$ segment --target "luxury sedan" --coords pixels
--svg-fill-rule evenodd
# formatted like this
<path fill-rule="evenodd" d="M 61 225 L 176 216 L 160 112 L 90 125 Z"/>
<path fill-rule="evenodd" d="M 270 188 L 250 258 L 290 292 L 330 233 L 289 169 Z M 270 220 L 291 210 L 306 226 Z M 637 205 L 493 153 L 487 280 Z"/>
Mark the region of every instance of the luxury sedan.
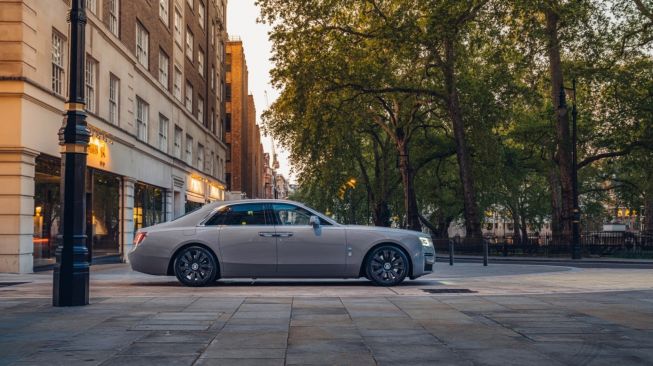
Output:
<path fill-rule="evenodd" d="M 214 202 L 175 220 L 139 230 L 135 237 L 134 246 L 128 257 L 133 270 L 154 275 L 175 275 L 182 284 L 189 286 L 203 286 L 222 278 L 367 278 L 377 285 L 390 286 L 399 284 L 407 277 L 413 279 L 432 272 L 435 259 L 435 251 L 430 237 L 420 232 L 369 226 L 342 225 L 308 207 L 296 202 L 279 200 L 246 200 L 227 202 Z"/>

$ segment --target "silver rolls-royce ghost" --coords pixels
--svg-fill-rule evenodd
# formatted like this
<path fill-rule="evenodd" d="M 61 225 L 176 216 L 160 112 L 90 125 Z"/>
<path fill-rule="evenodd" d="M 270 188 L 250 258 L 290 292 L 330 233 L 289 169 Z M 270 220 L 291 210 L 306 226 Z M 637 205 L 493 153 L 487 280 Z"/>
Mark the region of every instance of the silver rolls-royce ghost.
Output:
<path fill-rule="evenodd" d="M 182 284 L 189 286 L 203 286 L 222 278 L 353 278 L 366 277 L 377 285 L 388 286 L 399 284 L 407 277 L 413 279 L 432 272 L 435 258 L 435 251 L 430 237 L 420 232 L 379 227 L 342 225 L 308 207 L 296 202 L 280 200 L 245 200 L 228 202 L 214 202 L 175 220 L 139 230 L 135 237 L 133 250 L 128 255 L 131 266 L 135 271 L 156 275 L 175 275 Z"/>

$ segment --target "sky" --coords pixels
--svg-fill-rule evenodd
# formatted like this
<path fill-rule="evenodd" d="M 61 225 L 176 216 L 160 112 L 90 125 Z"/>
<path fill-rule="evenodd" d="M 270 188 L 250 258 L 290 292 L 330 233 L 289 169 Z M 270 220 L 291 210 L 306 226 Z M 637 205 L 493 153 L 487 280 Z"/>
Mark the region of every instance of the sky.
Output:
<path fill-rule="evenodd" d="M 242 38 L 249 75 L 249 92 L 254 96 L 257 114 L 257 123 L 261 124 L 261 115 L 278 97 L 279 91 L 274 89 L 270 83 L 270 77 L 269 73 L 273 66 L 271 60 L 271 45 L 268 35 L 269 26 L 257 22 L 260 13 L 258 7 L 254 5 L 255 0 L 228 0 L 227 13 L 227 30 L 230 36 L 238 36 Z M 292 181 L 296 181 L 290 174 L 290 168 L 287 152 L 275 144 L 276 150 L 280 164 L 280 172 Z M 262 136 L 265 152 L 272 152 L 272 140 L 270 136 Z"/>

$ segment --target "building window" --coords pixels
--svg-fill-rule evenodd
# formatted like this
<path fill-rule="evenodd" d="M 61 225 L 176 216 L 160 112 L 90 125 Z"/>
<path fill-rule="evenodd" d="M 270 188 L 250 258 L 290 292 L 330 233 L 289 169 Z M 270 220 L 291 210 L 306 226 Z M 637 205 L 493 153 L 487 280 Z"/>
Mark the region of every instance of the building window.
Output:
<path fill-rule="evenodd" d="M 202 144 L 198 144 L 197 159 L 197 168 L 200 170 L 204 170 L 204 147 Z"/>
<path fill-rule="evenodd" d="M 168 151 L 168 136 L 169 122 L 168 118 L 161 114 L 159 116 L 159 149 L 167 154 Z"/>
<path fill-rule="evenodd" d="M 85 1 L 86 9 L 94 14 L 97 14 L 97 0 L 87 0 Z"/>
<path fill-rule="evenodd" d="M 181 90 L 182 76 L 181 72 L 177 66 L 175 66 L 174 69 L 174 94 L 175 98 L 181 102 L 182 100 L 182 92 Z"/>
<path fill-rule="evenodd" d="M 185 105 L 187 110 L 192 113 L 193 101 L 193 88 L 191 84 L 187 80 L 186 86 Z"/>
<path fill-rule="evenodd" d="M 214 154 L 213 152 L 210 152 L 208 164 L 209 175 L 214 176 L 215 169 L 213 168 L 215 167 L 214 164 L 215 159 Z"/>
<path fill-rule="evenodd" d="M 226 113 L 225 122 L 225 132 L 231 132 L 231 128 L 232 122 L 231 113 Z"/>
<path fill-rule="evenodd" d="M 180 12 L 176 9 L 175 8 L 174 21 L 174 38 L 177 43 L 181 48 L 182 45 L 182 18 Z"/>
<path fill-rule="evenodd" d="M 190 165 L 192 166 L 193 160 L 193 139 L 190 135 L 186 135 L 186 149 L 185 154 L 186 162 Z"/>
<path fill-rule="evenodd" d="M 176 158 L 181 158 L 182 132 L 183 134 L 183 132 L 181 128 L 175 125 L 174 136 L 174 148 L 173 153 Z"/>
<path fill-rule="evenodd" d="M 169 0 L 159 0 L 159 14 L 160 18 L 167 27 L 169 23 Z"/>
<path fill-rule="evenodd" d="M 210 27 L 210 32 L 209 32 L 211 39 L 211 45 L 214 46 L 215 46 L 215 23 L 213 22 L 211 22 Z"/>
<path fill-rule="evenodd" d="M 225 101 L 229 102 L 230 100 L 231 102 L 231 83 L 227 83 L 226 85 L 225 96 Z"/>
<path fill-rule="evenodd" d="M 204 77 L 204 53 L 200 48 L 198 51 L 198 71 L 200 75 L 200 76 Z"/>
<path fill-rule="evenodd" d="M 119 122 L 119 108 L 120 86 L 120 80 L 114 75 L 110 73 L 109 92 L 109 122 L 117 126 Z"/>
<path fill-rule="evenodd" d="M 216 131 L 216 116 L 215 111 L 212 107 L 211 112 L 211 123 L 209 127 L 212 132 L 215 133 Z"/>
<path fill-rule="evenodd" d="M 146 68 L 149 68 L 149 61 L 148 57 L 149 53 L 149 34 L 146 29 L 142 26 L 140 22 L 136 22 L 136 54 L 138 62 Z"/>
<path fill-rule="evenodd" d="M 203 30 L 205 27 L 205 12 L 206 12 L 204 4 L 200 1 L 199 3 L 198 10 L 198 18 L 200 26 Z"/>
<path fill-rule="evenodd" d="M 53 30 L 52 37 L 52 88 L 53 92 L 59 95 L 63 95 L 64 93 L 63 85 L 64 77 L 64 58 L 65 42 L 63 38 L 60 34 Z"/>
<path fill-rule="evenodd" d="M 148 142 L 148 131 L 149 109 L 149 105 L 139 97 L 136 97 L 137 109 L 136 121 L 137 127 L 137 138 L 144 142 Z"/>
<path fill-rule="evenodd" d="M 215 91 L 215 66 L 212 65 L 210 78 L 211 90 Z"/>
<path fill-rule="evenodd" d="M 197 116 L 198 120 L 204 125 L 204 112 L 203 114 L 204 106 L 204 102 L 203 98 L 199 97 L 198 98 L 197 109 L 198 107 Z"/>
<path fill-rule="evenodd" d="M 108 10 L 109 18 L 109 28 L 110 32 L 119 37 L 119 0 L 108 0 L 109 2 Z"/>
<path fill-rule="evenodd" d="M 161 50 L 160 49 L 159 56 L 159 81 L 167 90 L 169 87 L 169 79 L 168 75 L 169 65 L 169 57 Z"/>
<path fill-rule="evenodd" d="M 86 106 L 86 111 L 93 113 L 97 113 L 97 98 L 96 94 L 97 72 L 97 62 L 87 55 L 85 64 L 85 84 Z"/>
<path fill-rule="evenodd" d="M 192 33 L 189 28 L 187 28 L 186 33 L 186 53 L 187 59 L 188 57 L 191 62 L 193 61 L 194 45 L 194 37 Z"/>

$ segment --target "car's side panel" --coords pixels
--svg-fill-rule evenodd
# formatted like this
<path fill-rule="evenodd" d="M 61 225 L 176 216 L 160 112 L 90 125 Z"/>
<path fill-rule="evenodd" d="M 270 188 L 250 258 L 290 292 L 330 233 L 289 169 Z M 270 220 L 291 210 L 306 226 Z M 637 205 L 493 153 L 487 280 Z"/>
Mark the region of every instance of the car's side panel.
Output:
<path fill-rule="evenodd" d="M 277 244 L 274 235 L 274 226 L 270 225 L 249 225 L 245 226 L 219 226 L 219 246 L 221 255 L 222 277 L 274 277 L 276 273 L 277 257 Z"/>
<path fill-rule="evenodd" d="M 346 277 L 345 267 L 346 245 L 344 228 L 337 226 L 322 226 L 315 229 L 312 225 L 292 226 L 276 225 L 278 260 L 277 275 L 281 277 Z"/>

